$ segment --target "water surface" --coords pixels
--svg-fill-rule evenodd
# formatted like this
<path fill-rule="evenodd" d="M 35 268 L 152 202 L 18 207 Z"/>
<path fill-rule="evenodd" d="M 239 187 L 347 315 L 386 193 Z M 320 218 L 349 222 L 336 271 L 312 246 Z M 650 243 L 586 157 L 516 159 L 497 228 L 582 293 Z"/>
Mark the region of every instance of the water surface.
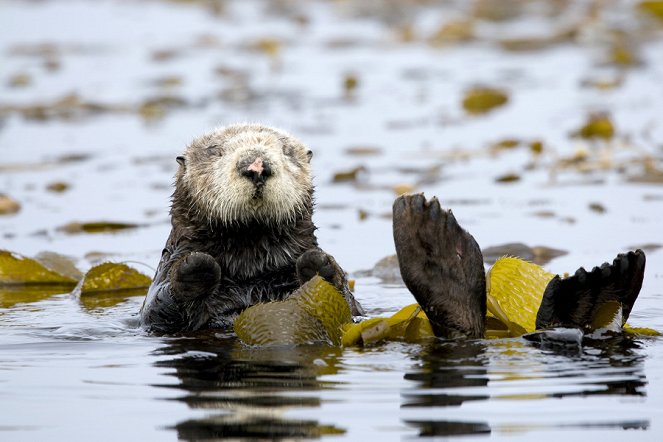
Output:
<path fill-rule="evenodd" d="M 0 4 L 0 191 L 20 203 L 19 213 L 0 216 L 0 247 L 31 257 L 44 250 L 71 256 L 82 271 L 105 259 L 130 263 L 151 275 L 169 231 L 168 205 L 176 157 L 193 137 L 215 126 L 240 121 L 259 121 L 289 130 L 312 147 L 318 207 L 315 216 L 320 244 L 357 278 L 355 294 L 372 316 L 390 314 L 414 300 L 401 283 L 359 273 L 394 252 L 390 214 L 396 186 L 438 196 L 483 247 L 516 242 L 568 251 L 544 266 L 555 273 L 597 265 L 632 247 L 646 247 L 648 261 L 643 287 L 629 323 L 663 330 L 663 186 L 663 90 L 662 25 L 627 1 L 601 2 L 593 13 L 587 3 L 537 2 L 502 16 L 482 7 L 492 2 L 317 2 L 9 1 Z M 339 349 L 321 346 L 259 350 L 242 347 L 232 335 L 216 331 L 176 337 L 152 337 L 135 327 L 141 297 L 84 303 L 66 293 L 46 293 L 23 300 L 6 290 L 0 296 L 0 440 L 209 440 L 225 438 L 326 438 L 400 440 L 431 436 L 536 440 L 659 440 L 663 432 L 663 342 L 660 338 L 585 340 L 582 346 L 541 346 L 518 339 L 413 344 L 387 343 L 368 348 Z M 478 84 L 501 88 L 509 94 L 509 103 L 485 115 L 469 116 L 461 106 L 464 91 Z M 595 113 L 608 114 L 616 130 L 610 140 L 571 137 Z M 60 228 L 70 222 L 125 221 L 139 227 L 112 233 L 70 234 Z M 527 51 L 506 50 L 505 38 L 549 38 L 569 26 L 574 32 Z M 438 33 L 449 22 L 472 24 L 470 37 Z M 365 171 L 354 182 L 334 183 L 333 175 L 362 165 Z M 633 62 L 615 62 L 615 49 L 631 50 Z M 495 148 L 504 139 L 517 140 L 513 148 Z M 47 190 L 52 183 L 66 183 L 65 192 Z M 537 139 L 544 143 L 541 155 L 529 147 Z M 497 182 L 510 173 L 517 181 Z"/>

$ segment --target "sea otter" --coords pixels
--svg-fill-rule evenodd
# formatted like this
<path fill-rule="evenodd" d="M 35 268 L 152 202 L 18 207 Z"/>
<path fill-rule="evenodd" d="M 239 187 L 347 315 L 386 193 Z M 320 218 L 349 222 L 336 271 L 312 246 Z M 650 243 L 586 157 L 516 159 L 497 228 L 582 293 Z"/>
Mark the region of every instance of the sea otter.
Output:
<path fill-rule="evenodd" d="M 343 295 L 354 315 L 363 314 L 362 308 L 349 290 L 345 273 L 331 256 L 319 248 L 312 219 L 314 190 L 310 166 L 312 153 L 303 143 L 284 131 L 257 124 L 236 124 L 214 130 L 195 139 L 177 159 L 179 164 L 170 212 L 172 228 L 140 314 L 142 327 L 157 333 L 172 333 L 230 326 L 237 315 L 249 306 L 263 302 L 284 299 L 302 284 L 318 274 L 334 285 Z"/>

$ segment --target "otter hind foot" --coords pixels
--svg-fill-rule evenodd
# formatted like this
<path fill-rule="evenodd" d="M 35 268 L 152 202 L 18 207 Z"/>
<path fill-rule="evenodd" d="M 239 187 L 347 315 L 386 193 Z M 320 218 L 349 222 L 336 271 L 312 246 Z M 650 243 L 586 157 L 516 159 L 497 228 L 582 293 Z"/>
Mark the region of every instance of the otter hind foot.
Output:
<path fill-rule="evenodd" d="M 537 314 L 536 323 L 536 329 L 543 329 L 557 327 L 565 327 L 591 329 L 596 316 L 607 303 L 616 302 L 621 306 L 622 324 L 626 321 L 638 296 L 643 282 L 646 259 L 644 252 L 639 249 L 623 254 L 619 254 L 614 260 L 612 264 L 605 263 L 599 267 L 594 267 L 590 273 L 582 267 L 576 271 L 574 275 L 567 278 L 554 277 L 548 284 L 544 292 L 541 304 Z"/>
<path fill-rule="evenodd" d="M 207 296 L 213 292 L 219 284 L 221 277 L 221 268 L 211 255 L 201 252 L 191 252 L 178 260 L 172 267 L 170 271 L 171 292 L 174 298 L 185 299 L 194 299 Z"/>
<path fill-rule="evenodd" d="M 481 251 L 475 239 L 458 224 L 452 212 L 443 210 L 435 197 L 428 202 L 422 194 L 415 195 L 403 195 L 396 200 L 393 206 L 393 226 L 394 238 L 400 269 L 405 283 L 430 320 L 434 332 L 437 336 L 450 338 L 460 336 L 475 338 L 483 337 L 485 326 L 486 303 L 485 276 Z"/>

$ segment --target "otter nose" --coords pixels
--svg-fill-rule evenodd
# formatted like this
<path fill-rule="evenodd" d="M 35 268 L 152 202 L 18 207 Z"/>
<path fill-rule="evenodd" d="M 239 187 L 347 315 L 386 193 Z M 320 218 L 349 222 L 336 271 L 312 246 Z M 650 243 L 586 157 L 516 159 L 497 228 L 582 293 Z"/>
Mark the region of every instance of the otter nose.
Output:
<path fill-rule="evenodd" d="M 246 177 L 250 179 L 253 183 L 257 185 L 261 185 L 265 183 L 266 179 L 271 175 L 271 169 L 268 163 L 258 156 L 252 163 L 245 167 L 241 168 L 241 175 Z"/>

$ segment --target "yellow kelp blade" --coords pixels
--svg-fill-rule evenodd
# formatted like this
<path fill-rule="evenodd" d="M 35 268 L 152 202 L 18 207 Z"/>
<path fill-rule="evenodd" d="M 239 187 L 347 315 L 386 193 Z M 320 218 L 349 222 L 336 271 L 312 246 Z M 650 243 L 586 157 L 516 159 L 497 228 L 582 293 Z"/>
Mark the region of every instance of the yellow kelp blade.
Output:
<path fill-rule="evenodd" d="M 347 302 L 343 296 L 335 287 L 319 276 L 315 276 L 296 291 L 288 298 L 295 301 L 299 307 L 318 320 L 323 326 L 333 345 L 340 345 L 342 336 L 341 329 L 343 325 L 352 321 L 352 315 Z"/>
<path fill-rule="evenodd" d="M 272 345 L 298 345 L 323 342 L 333 345 L 340 345 L 342 333 L 341 328 L 344 324 L 351 322 L 351 312 L 345 299 L 337 289 L 317 275 L 301 287 L 286 300 L 255 305 L 244 310 L 236 319 L 234 323 L 234 330 L 241 341 L 248 345 L 268 346 Z"/>
<path fill-rule="evenodd" d="M 390 317 L 386 318 L 373 318 L 354 324 L 352 323 L 344 325 L 342 342 L 343 346 L 362 345 L 368 345 L 375 342 L 386 339 L 393 340 L 400 340 L 408 342 L 417 342 L 434 336 L 430 322 L 421 308 L 418 304 L 412 304 L 405 307 Z"/>
<path fill-rule="evenodd" d="M 624 324 L 623 329 L 627 334 L 634 335 L 637 337 L 642 336 L 647 337 L 662 336 L 661 332 L 650 328 L 642 327 L 632 327 L 628 324 Z"/>
<path fill-rule="evenodd" d="M 536 317 L 545 288 L 554 275 L 546 271 L 539 266 L 518 258 L 505 257 L 498 259 L 486 275 L 487 295 L 487 309 L 490 314 L 501 321 L 508 328 L 510 336 L 519 336 L 527 332 L 535 331 Z"/>
<path fill-rule="evenodd" d="M 40 285 L 70 285 L 73 287 L 79 280 L 59 273 L 46 267 L 37 261 L 15 253 L 5 250 L 0 250 L 0 286 Z"/>

